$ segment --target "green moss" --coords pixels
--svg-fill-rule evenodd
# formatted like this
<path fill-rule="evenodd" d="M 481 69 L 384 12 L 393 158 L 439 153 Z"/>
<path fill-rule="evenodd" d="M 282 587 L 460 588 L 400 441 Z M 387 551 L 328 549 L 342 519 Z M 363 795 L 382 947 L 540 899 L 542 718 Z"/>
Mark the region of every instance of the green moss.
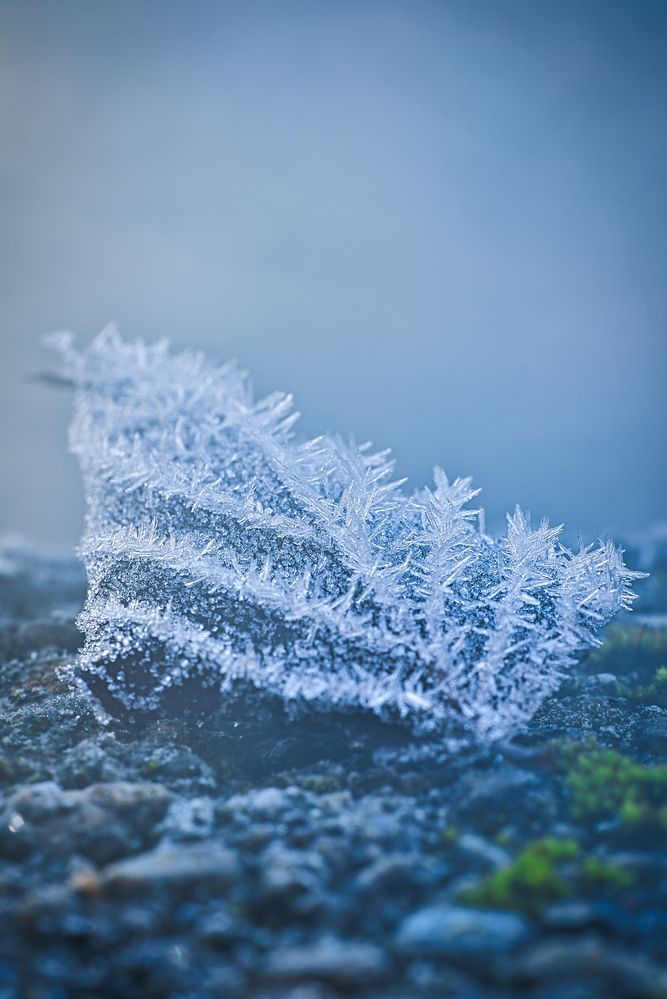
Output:
<path fill-rule="evenodd" d="M 579 820 L 597 821 L 603 819 L 618 819 L 626 825 L 658 826 L 667 828 L 667 764 L 645 766 L 614 750 L 603 749 L 594 742 L 583 744 L 569 744 L 561 747 L 559 763 L 566 776 L 566 784 L 570 797 L 572 813 Z"/>
<path fill-rule="evenodd" d="M 491 874 L 477 885 L 461 893 L 461 899 L 469 904 L 494 908 L 518 909 L 529 912 L 538 912 L 546 905 L 567 895 L 569 888 L 568 881 L 561 872 L 561 865 L 576 858 L 579 851 L 578 843 L 571 839 L 546 838 L 529 843 L 511 865 Z"/>
<path fill-rule="evenodd" d="M 529 843 L 509 865 L 489 875 L 477 884 L 461 892 L 459 896 L 460 900 L 470 905 L 491 908 L 519 910 L 535 916 L 550 904 L 566 897 L 589 894 L 593 890 L 604 893 L 628 889 L 634 884 L 634 876 L 622 867 L 594 856 L 582 857 L 580 846 L 574 839 L 544 838 Z"/>
<path fill-rule="evenodd" d="M 582 863 L 581 873 L 583 880 L 591 886 L 603 888 L 607 887 L 623 889 L 631 887 L 634 883 L 634 877 L 630 872 L 613 863 L 602 861 L 595 857 L 589 857 Z"/>

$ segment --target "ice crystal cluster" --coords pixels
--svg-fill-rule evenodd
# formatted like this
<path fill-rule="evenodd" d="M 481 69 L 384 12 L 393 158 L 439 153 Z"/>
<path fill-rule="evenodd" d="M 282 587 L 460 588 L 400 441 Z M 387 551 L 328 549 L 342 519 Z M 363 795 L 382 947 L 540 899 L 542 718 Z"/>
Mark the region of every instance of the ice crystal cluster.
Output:
<path fill-rule="evenodd" d="M 58 339 L 65 377 L 75 385 L 75 411 L 70 440 L 84 474 L 87 514 L 81 552 L 89 578 L 87 603 L 79 623 L 87 638 L 76 669 L 88 685 L 132 709 L 157 708 L 167 690 L 195 677 L 231 699 L 250 684 L 293 703 L 310 702 L 320 708 L 364 709 L 385 716 L 406 718 L 421 730 L 442 729 L 456 718 L 479 737 L 494 738 L 509 732 L 531 716 L 581 650 L 597 643 L 595 632 L 619 609 L 630 606 L 632 574 L 611 542 L 572 552 L 559 543 L 559 530 L 544 522 L 534 530 L 520 508 L 508 518 L 506 537 L 494 540 L 484 532 L 481 510 L 469 507 L 477 492 L 466 478 L 451 482 L 437 469 L 433 486 L 408 495 L 393 481 L 390 457 L 331 435 L 300 442 L 292 432 L 297 417 L 290 396 L 279 392 L 254 402 L 248 376 L 231 363 L 216 368 L 196 353 L 171 354 L 166 343 L 125 342 L 110 329 L 79 353 L 66 334 Z"/>

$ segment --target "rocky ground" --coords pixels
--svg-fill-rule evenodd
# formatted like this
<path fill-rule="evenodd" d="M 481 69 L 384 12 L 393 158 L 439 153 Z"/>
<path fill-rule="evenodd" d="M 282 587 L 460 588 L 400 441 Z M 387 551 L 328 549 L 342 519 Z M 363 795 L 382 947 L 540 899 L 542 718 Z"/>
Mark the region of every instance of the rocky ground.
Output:
<path fill-rule="evenodd" d="M 8 546 L 0 561 L 0 999 L 61 999 L 87 996 L 291 999 L 450 997 L 572 999 L 667 996 L 667 641 L 664 562 L 656 564 L 633 619 L 611 628 L 605 647 L 589 656 L 520 736 L 500 745 L 474 749 L 453 743 L 443 750 L 421 744 L 403 730 L 366 719 L 313 716 L 288 719 L 279 707 L 256 700 L 194 716 L 174 705 L 169 717 L 100 721 L 91 701 L 59 680 L 57 666 L 70 660 L 80 640 L 73 621 L 85 584 L 76 563 Z"/>

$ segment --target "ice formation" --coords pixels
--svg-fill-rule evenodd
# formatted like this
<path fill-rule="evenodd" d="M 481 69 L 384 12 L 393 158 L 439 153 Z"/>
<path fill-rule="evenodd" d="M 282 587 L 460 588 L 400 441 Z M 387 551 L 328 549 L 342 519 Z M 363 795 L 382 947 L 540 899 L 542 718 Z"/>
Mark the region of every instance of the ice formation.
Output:
<path fill-rule="evenodd" d="M 88 512 L 80 551 L 90 580 L 87 601 L 79 623 L 87 638 L 75 671 L 81 679 L 130 708 L 155 709 L 168 689 L 194 676 L 231 698 L 249 684 L 296 703 L 311 702 L 319 708 L 365 709 L 383 716 L 406 718 L 420 729 L 440 729 L 456 718 L 482 739 L 502 736 L 526 721 L 558 683 L 577 652 L 598 643 L 594 633 L 619 609 L 630 607 L 632 572 L 625 568 L 621 552 L 609 542 L 572 552 L 558 541 L 560 530 L 544 522 L 535 530 L 519 507 L 507 520 L 507 536 L 495 541 L 484 532 L 481 511 L 468 506 L 477 493 L 467 478 L 450 481 L 436 469 L 434 486 L 408 495 L 393 481 L 390 457 L 328 435 L 301 442 L 292 434 L 297 415 L 289 395 L 276 393 L 255 403 L 247 376 L 232 363 L 216 368 L 199 353 L 170 354 L 167 344 L 125 343 L 114 330 L 107 330 L 85 352 L 76 351 L 68 334 L 58 336 L 64 376 L 75 385 L 75 412 L 70 439 L 84 476 Z"/>

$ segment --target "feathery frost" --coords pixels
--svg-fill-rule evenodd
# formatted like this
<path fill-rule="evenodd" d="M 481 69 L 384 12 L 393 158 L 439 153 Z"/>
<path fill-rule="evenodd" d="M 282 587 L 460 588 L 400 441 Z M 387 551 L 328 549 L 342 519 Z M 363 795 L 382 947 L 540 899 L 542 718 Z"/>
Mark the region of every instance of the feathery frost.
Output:
<path fill-rule="evenodd" d="M 519 507 L 507 521 L 507 536 L 495 541 L 485 533 L 482 510 L 469 507 L 477 492 L 467 478 L 450 481 L 436 468 L 434 486 L 407 496 L 393 479 L 390 457 L 327 435 L 299 443 L 292 431 L 297 418 L 290 395 L 275 393 L 255 403 L 247 376 L 232 363 L 216 368 L 195 352 L 171 355 L 166 344 L 126 343 L 110 328 L 79 354 L 66 333 L 55 338 L 65 377 L 75 385 L 75 413 L 69 440 L 83 471 L 88 510 L 81 550 L 89 577 L 88 601 L 79 622 L 87 638 L 75 671 L 92 688 L 130 708 L 154 710 L 167 690 L 194 676 L 232 698 L 249 683 L 292 702 L 312 702 L 319 708 L 362 708 L 384 716 L 406 717 L 420 730 L 441 729 L 456 718 L 483 739 L 502 736 L 528 719 L 558 683 L 578 652 L 599 642 L 594 635 L 615 612 L 631 605 L 630 582 L 640 575 L 625 568 L 620 551 L 609 543 L 572 552 L 558 542 L 560 530 L 544 522 L 535 530 Z"/>

